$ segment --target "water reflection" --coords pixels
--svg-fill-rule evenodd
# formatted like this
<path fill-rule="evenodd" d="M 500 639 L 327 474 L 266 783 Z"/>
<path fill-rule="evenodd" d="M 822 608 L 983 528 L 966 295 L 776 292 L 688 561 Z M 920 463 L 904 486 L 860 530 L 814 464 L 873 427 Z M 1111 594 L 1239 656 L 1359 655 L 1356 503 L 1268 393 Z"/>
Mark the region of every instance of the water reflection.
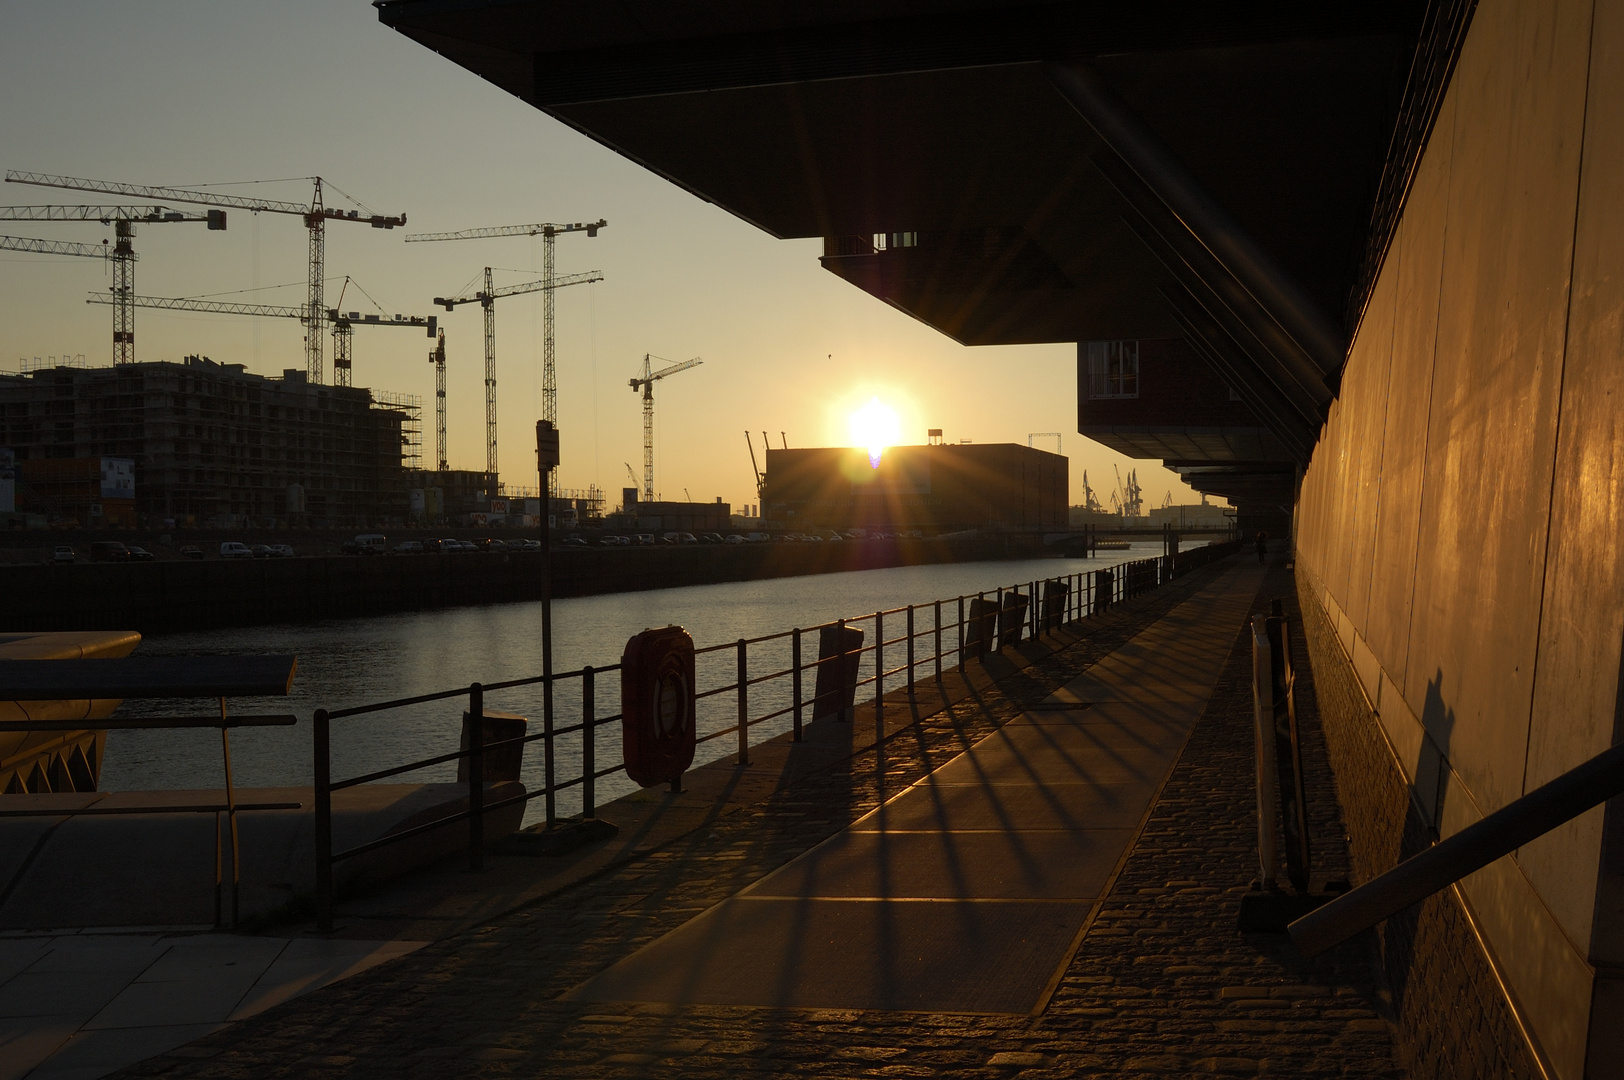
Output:
<path fill-rule="evenodd" d="M 309 718 L 316 708 L 337 708 L 540 674 L 540 604 L 527 602 L 148 637 L 139 655 L 207 653 L 291 653 L 298 657 L 298 672 L 290 698 L 233 701 L 241 712 L 293 712 L 302 719 L 295 729 L 238 729 L 232 736 L 233 777 L 240 786 L 308 786 L 312 775 Z M 1085 571 L 1161 552 L 1158 540 L 1094 559 L 1048 559 L 905 567 L 558 600 L 553 605 L 555 672 L 617 663 L 626 638 L 648 627 L 682 624 L 700 647 L 772 634 L 842 618 Z M 333 722 L 333 777 L 337 779 L 457 749 L 464 698 Z M 110 732 L 102 777 L 103 790 L 218 786 L 222 773 L 218 734 L 211 731 Z M 487 693 L 486 707 L 523 714 L 540 730 L 542 690 L 534 686 Z M 790 704 L 788 678 L 751 688 L 750 713 L 755 717 Z M 700 689 L 733 681 L 736 659 L 732 649 L 700 658 Z M 726 727 L 735 721 L 735 699 L 724 693 L 701 704 L 700 733 Z M 750 650 L 751 676 L 789 666 L 788 640 Z M 555 690 L 555 718 L 560 727 L 580 717 L 580 683 L 570 681 Z M 580 741 L 572 735 L 555 743 L 556 776 L 565 779 L 579 775 Z M 620 762 L 619 726 L 605 726 L 594 745 L 599 769 Z M 119 715 L 196 713 L 197 702 L 131 702 Z M 611 672 L 597 680 L 598 717 L 618 712 L 619 676 Z M 538 787 L 542 773 L 542 747 L 526 747 L 524 780 Z M 619 773 L 599 780 L 600 803 L 633 789 Z M 735 743 L 731 736 L 702 744 L 696 764 L 727 755 Z M 454 780 L 454 763 L 403 776 L 406 781 Z M 956 607 L 947 604 L 943 611 L 945 649 L 955 647 Z M 788 716 L 753 729 L 754 742 L 790 728 Z M 560 814 L 579 811 L 579 791 L 559 795 Z M 924 677 L 933 643 L 921 641 L 916 654 Z M 932 610 L 926 606 L 917 613 L 917 630 L 932 627 Z M 901 615 L 885 626 L 888 640 L 903 633 Z M 888 668 L 906 662 L 902 645 L 886 658 Z M 815 639 L 805 645 L 807 660 L 815 657 Z"/>

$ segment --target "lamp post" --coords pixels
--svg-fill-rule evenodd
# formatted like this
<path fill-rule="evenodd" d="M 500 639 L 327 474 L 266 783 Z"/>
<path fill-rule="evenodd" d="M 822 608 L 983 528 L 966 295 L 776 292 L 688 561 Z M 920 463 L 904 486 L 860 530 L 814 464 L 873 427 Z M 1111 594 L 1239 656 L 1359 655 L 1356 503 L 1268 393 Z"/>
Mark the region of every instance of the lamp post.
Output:
<path fill-rule="evenodd" d="M 544 707 L 544 780 L 546 823 L 549 827 L 557 821 L 554 788 L 554 719 L 552 673 L 551 583 L 550 521 L 551 516 L 550 475 L 559 463 L 559 433 L 551 421 L 543 419 L 536 423 L 536 438 L 541 504 L 540 522 L 541 544 L 542 655 Z"/>

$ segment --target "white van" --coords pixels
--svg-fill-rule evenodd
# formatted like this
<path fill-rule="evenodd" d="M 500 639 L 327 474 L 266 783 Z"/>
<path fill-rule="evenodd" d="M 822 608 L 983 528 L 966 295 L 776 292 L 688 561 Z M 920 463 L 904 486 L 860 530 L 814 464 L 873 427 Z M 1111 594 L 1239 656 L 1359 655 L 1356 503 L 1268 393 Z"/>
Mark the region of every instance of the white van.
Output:
<path fill-rule="evenodd" d="M 226 559 L 252 559 L 253 555 L 251 550 L 244 544 L 240 542 L 223 542 L 220 546 L 219 551 L 220 557 Z"/>

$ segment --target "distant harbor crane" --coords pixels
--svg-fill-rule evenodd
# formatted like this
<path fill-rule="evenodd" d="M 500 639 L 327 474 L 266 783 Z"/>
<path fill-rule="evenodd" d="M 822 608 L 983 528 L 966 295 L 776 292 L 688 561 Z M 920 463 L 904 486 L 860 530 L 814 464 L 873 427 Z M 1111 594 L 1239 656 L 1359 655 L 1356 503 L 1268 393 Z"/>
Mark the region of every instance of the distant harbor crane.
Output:
<path fill-rule="evenodd" d="M 150 199 L 160 203 L 181 202 L 249 211 L 290 214 L 302 217 L 309 232 L 308 287 L 305 309 L 307 376 L 315 384 L 323 383 L 324 352 L 323 333 L 328 311 L 324 297 L 325 223 L 330 220 L 364 223 L 378 229 L 390 229 L 407 224 L 405 214 L 394 216 L 326 208 L 323 201 L 323 178 L 311 177 L 315 189 L 310 204 L 186 190 L 8 170 L 4 178 L 8 182 Z M 222 214 L 220 228 L 225 228 Z"/>
<path fill-rule="evenodd" d="M 591 271 L 558 279 L 545 278 L 531 282 L 499 288 L 493 287 L 493 268 L 486 266 L 484 270 L 484 289 L 452 298 L 435 297 L 433 302 L 444 307 L 449 313 L 456 305 L 479 302 L 483 310 L 485 356 L 485 383 L 487 472 L 492 478 L 491 483 L 497 486 L 498 456 L 495 361 L 495 336 L 494 305 L 496 300 L 504 297 L 540 291 L 550 297 L 555 289 L 603 280 L 601 271 Z M 557 469 L 549 471 L 549 484 L 555 483 Z M 495 496 L 500 492 L 494 487 L 488 494 Z M 549 499 L 555 489 L 549 487 Z"/>
<path fill-rule="evenodd" d="M 567 224 L 543 223 L 470 229 L 451 232 L 412 234 L 405 238 L 407 242 L 424 242 L 491 238 L 523 235 L 542 236 L 543 240 L 543 340 L 543 418 L 557 426 L 556 386 L 553 289 L 561 285 L 555 280 L 554 245 L 557 235 L 583 231 L 590 239 L 608 224 L 605 218 L 596 222 Z M 557 469 L 548 473 L 549 497 L 556 496 L 559 482 Z M 494 372 L 488 369 L 491 358 L 489 333 L 487 337 L 488 380 L 494 380 Z M 494 462 L 489 471 L 495 472 Z"/>
<path fill-rule="evenodd" d="M 115 365 L 134 361 L 134 311 L 127 299 L 134 295 L 133 265 L 136 260 L 133 244 L 136 223 L 206 223 L 209 231 L 224 231 L 227 226 L 227 216 L 224 210 L 211 210 L 201 214 L 190 214 L 169 210 L 161 206 L 94 206 L 45 205 L 0 207 L 0 221 L 71 222 L 96 221 L 115 227 L 115 243 L 110 253 L 103 248 L 102 254 L 110 258 L 113 270 L 112 294 L 114 298 L 113 361 Z"/>
<path fill-rule="evenodd" d="M 651 372 L 651 359 L 664 359 L 645 354 L 641 378 L 633 377 L 628 381 L 634 392 L 642 389 L 643 399 L 644 453 L 644 501 L 653 501 L 653 382 L 703 364 L 702 358 L 696 357 L 686 361 L 670 364 L 658 371 Z"/>
<path fill-rule="evenodd" d="M 749 431 L 747 428 L 745 433 L 752 464 L 752 469 L 755 479 L 758 501 L 764 498 L 764 475 L 757 464 Z M 764 446 L 764 453 L 768 447 Z"/>

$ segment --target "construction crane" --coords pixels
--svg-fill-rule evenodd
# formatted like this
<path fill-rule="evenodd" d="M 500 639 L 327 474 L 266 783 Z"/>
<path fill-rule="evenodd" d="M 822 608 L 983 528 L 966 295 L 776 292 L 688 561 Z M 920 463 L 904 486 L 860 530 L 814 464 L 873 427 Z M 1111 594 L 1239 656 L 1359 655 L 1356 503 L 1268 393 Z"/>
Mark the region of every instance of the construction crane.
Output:
<path fill-rule="evenodd" d="M 305 307 L 307 375 L 311 382 L 319 384 L 324 380 L 323 333 L 328 309 L 324 297 L 325 222 L 346 221 L 367 224 L 374 228 L 389 229 L 406 225 L 406 215 L 391 216 L 326 208 L 323 199 L 323 178 L 311 177 L 315 189 L 310 204 L 124 183 L 8 170 L 4 178 L 8 182 L 125 196 L 162 203 L 178 202 L 257 212 L 292 214 L 302 217 L 309 233 L 308 293 Z"/>
<path fill-rule="evenodd" d="M 122 302 L 132 307 L 194 312 L 297 319 L 304 323 L 308 313 L 304 307 L 299 307 L 129 295 L 122 298 L 115 294 L 92 292 L 87 299 L 86 303 L 116 305 Z M 345 336 L 342 348 L 346 366 L 343 381 L 335 385 L 350 386 L 348 375 L 349 349 L 348 336 L 356 325 L 373 326 L 399 326 L 425 329 L 429 336 L 435 336 L 438 317 L 396 316 L 392 319 L 352 312 L 343 313 L 331 308 L 325 314 L 334 325 L 335 357 L 340 354 L 338 338 L 342 332 Z"/>
<path fill-rule="evenodd" d="M 526 235 L 543 237 L 543 413 L 541 418 L 557 426 L 556 385 L 553 288 L 560 287 L 555 279 L 554 244 L 557 235 L 583 232 L 590 238 L 607 225 L 606 218 L 595 222 L 566 224 L 548 223 L 480 228 L 451 232 L 412 234 L 405 238 L 407 242 L 426 242 L 475 239 Z M 551 470 L 548 475 L 549 497 L 557 496 L 558 470 Z M 487 332 L 487 355 L 489 364 L 491 337 Z M 493 413 L 492 399 L 488 393 L 488 413 Z M 493 379 L 493 373 L 488 369 L 486 378 Z M 491 445 L 494 446 L 494 428 L 491 435 Z M 493 462 L 489 469 L 494 473 L 496 468 Z M 489 273 L 487 269 L 487 290 L 489 286 Z M 494 419 L 488 419 L 488 424 L 494 424 Z"/>
<path fill-rule="evenodd" d="M 674 363 L 656 372 L 651 372 L 651 359 L 666 359 L 645 354 L 641 379 L 635 376 L 628 381 L 634 392 L 641 389 L 643 397 L 644 455 L 644 501 L 653 501 L 653 401 L 652 388 L 654 382 L 704 363 L 702 358 L 696 357 L 686 361 Z"/>
<path fill-rule="evenodd" d="M 443 328 L 439 332 L 436 347 L 429 353 L 429 361 L 435 366 L 436 398 L 437 470 L 443 473 L 449 470 L 447 451 L 446 403 L 445 334 Z"/>
<path fill-rule="evenodd" d="M 227 216 L 224 210 L 211 210 L 201 214 L 189 214 L 157 206 L 96 206 L 42 205 L 32 206 L 0 207 L 0 220 L 44 222 L 74 222 L 95 221 L 114 225 L 116 242 L 108 256 L 112 261 L 114 282 L 112 292 L 114 298 L 113 361 L 115 365 L 134 361 L 134 320 L 133 305 L 118 301 L 134 295 L 133 265 L 136 260 L 133 244 L 136 223 L 205 223 L 210 231 L 224 231 L 227 226 Z"/>
<path fill-rule="evenodd" d="M 427 337 L 436 337 L 437 317 L 404 316 L 397 314 L 390 320 L 379 314 L 363 314 L 357 311 L 344 312 L 336 307 L 327 311 L 329 320 L 333 325 L 334 352 L 333 357 L 334 386 L 351 386 L 351 344 L 354 326 L 424 327 Z M 340 305 L 352 279 L 347 275 L 339 300 Z M 357 289 L 377 306 L 377 302 L 358 285 Z"/>
<path fill-rule="evenodd" d="M 603 280 L 601 271 L 591 271 L 555 279 L 550 275 L 540 280 L 499 288 L 494 287 L 491 266 L 484 270 L 484 288 L 474 293 L 451 298 L 436 297 L 433 302 L 444 307 L 449 313 L 457 305 L 475 302 L 481 303 L 484 318 L 487 473 L 492 477 L 491 484 L 496 484 L 494 477 L 498 474 L 494 302 L 503 297 L 540 291 L 550 297 L 555 289 Z M 557 471 L 549 470 L 550 484 Z M 487 494 L 494 496 L 500 492 L 494 489 Z M 555 488 L 549 487 L 549 499 Z"/>

